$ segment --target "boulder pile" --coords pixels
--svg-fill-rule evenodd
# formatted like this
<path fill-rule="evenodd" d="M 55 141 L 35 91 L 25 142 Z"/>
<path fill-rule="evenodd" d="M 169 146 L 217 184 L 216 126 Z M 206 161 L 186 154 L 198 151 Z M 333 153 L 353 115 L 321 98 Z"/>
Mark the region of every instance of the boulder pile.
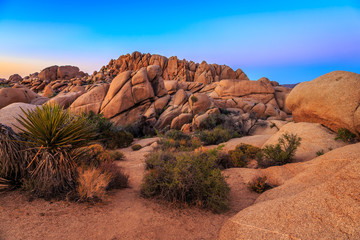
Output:
<path fill-rule="evenodd" d="M 35 73 L 23 78 L 18 75 L 13 75 L 6 83 L 13 87 L 0 90 L 0 98 L 4 98 L 1 108 L 15 102 L 19 102 L 35 104 L 51 104 L 56 103 L 76 113 L 87 112 L 101 113 L 118 125 L 122 126 L 132 124 L 140 119 L 145 122 L 148 126 L 160 129 L 167 127 L 189 131 L 202 127 L 209 117 L 225 112 L 231 115 L 236 121 L 245 122 L 254 117 L 263 119 L 282 120 L 289 119 L 291 113 L 285 104 L 286 98 L 290 92 L 290 88 L 282 87 L 277 83 L 264 78 L 251 82 L 241 69 L 233 70 L 226 65 L 208 64 L 204 61 L 200 64 L 172 57 L 168 58 L 158 55 L 135 53 L 120 56 L 118 60 L 111 60 L 107 66 L 102 67 L 100 71 L 89 76 L 73 66 L 54 66 L 43 69 L 40 73 Z M 30 96 L 21 96 L 16 92 L 26 92 Z"/>

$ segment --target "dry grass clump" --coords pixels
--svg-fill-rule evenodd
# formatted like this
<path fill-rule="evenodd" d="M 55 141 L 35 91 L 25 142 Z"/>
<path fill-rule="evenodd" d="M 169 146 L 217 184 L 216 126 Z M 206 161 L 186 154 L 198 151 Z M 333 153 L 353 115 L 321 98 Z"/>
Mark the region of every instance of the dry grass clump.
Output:
<path fill-rule="evenodd" d="M 98 201 L 103 199 L 105 195 L 107 186 L 108 186 L 111 180 L 111 176 L 110 175 L 106 173 L 101 173 L 103 172 L 99 169 L 94 168 L 88 169 L 79 168 L 78 170 L 79 174 L 78 181 L 77 191 L 79 195 L 80 200 L 85 201 Z"/>

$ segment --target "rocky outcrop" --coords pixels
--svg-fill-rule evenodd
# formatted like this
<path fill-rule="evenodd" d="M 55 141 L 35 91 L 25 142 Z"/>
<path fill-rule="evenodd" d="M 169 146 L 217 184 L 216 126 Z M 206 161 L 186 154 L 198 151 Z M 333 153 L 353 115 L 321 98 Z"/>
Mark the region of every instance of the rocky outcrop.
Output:
<path fill-rule="evenodd" d="M 360 206 L 358 190 L 360 186 L 360 143 L 339 148 L 307 162 L 289 164 L 282 166 L 278 166 L 258 171 L 258 175 L 265 175 L 271 184 L 281 185 L 265 192 L 258 197 L 255 204 L 242 210 L 224 224 L 220 232 L 219 239 L 224 240 L 247 239 L 357 239 L 360 235 Z M 249 169 L 230 169 L 240 173 Z M 256 173 L 251 173 L 254 178 Z"/>
<path fill-rule="evenodd" d="M 138 52 L 121 56 L 118 60 L 111 60 L 108 65 L 95 72 L 90 76 L 84 74 L 77 67 L 69 66 L 53 66 L 36 73 L 27 76 L 17 84 L 18 87 L 27 86 L 36 92 L 42 92 L 43 97 L 30 102 L 36 104 L 46 103 L 51 104 L 58 104 L 66 108 L 70 106 L 70 110 L 75 113 L 88 112 L 100 113 L 119 125 L 125 125 L 132 124 L 136 121 L 146 121 L 148 126 L 163 128 L 169 125 L 172 128 L 180 129 L 187 123 L 187 130 L 200 128 L 210 116 L 223 110 L 230 109 L 239 122 L 243 122 L 243 113 L 255 114 L 259 118 L 284 120 L 289 116 L 284 111 L 285 94 L 276 94 L 275 87 L 279 84 L 270 81 L 266 78 L 262 78 L 257 81 L 250 81 L 240 68 L 235 71 L 228 66 L 222 65 L 190 62 L 173 57 L 168 58 L 158 55 L 142 54 Z M 281 88 L 278 92 L 287 91 Z M 244 119 L 248 119 L 249 115 L 245 115 Z"/>
<path fill-rule="evenodd" d="M 100 72 L 104 73 L 104 79 L 107 77 L 112 78 L 122 72 L 129 70 L 135 71 L 139 70 L 143 67 L 147 67 L 151 65 L 156 65 L 160 67 L 161 71 L 161 77 L 166 80 L 172 80 L 188 82 L 197 82 L 207 84 L 220 81 L 222 79 L 231 79 L 248 80 L 248 78 L 244 72 L 240 69 L 234 70 L 225 65 L 209 64 L 204 61 L 201 64 L 192 62 L 193 61 L 180 60 L 175 56 L 168 58 L 159 55 L 143 54 L 139 52 L 134 52 L 134 53 L 121 56 L 116 60 L 111 60 L 107 66 L 102 67 Z"/>
<path fill-rule="evenodd" d="M 320 123 L 335 131 L 336 131 L 340 128 L 345 128 L 355 133 L 360 134 L 360 75 L 355 73 L 342 71 L 335 71 L 319 77 L 309 82 L 304 82 L 297 85 L 290 93 L 287 98 L 286 103 L 287 107 L 293 112 L 293 119 L 297 122 L 311 122 Z"/>
<path fill-rule="evenodd" d="M 22 81 L 23 80 L 21 76 L 18 74 L 14 74 L 10 76 L 8 80 L 8 82 L 13 83 L 18 83 Z"/>

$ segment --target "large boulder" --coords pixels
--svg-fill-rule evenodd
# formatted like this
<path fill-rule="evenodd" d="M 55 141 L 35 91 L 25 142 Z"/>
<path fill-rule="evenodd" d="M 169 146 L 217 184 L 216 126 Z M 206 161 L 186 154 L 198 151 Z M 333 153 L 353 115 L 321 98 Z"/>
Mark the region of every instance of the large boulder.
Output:
<path fill-rule="evenodd" d="M 43 81 L 48 80 L 56 80 L 57 78 L 57 74 L 58 66 L 52 66 L 47 68 L 46 68 L 41 71 L 38 75 L 38 78 Z"/>
<path fill-rule="evenodd" d="M 223 225 L 219 236 L 219 240 L 258 239 L 359 239 L 360 233 L 360 198 L 359 194 L 360 184 L 360 143 L 339 148 L 308 162 L 288 164 L 269 168 L 262 171 L 271 182 L 279 178 L 283 179 L 276 182 L 281 185 L 262 194 L 258 197 L 254 205 L 242 210 Z M 284 173 L 279 177 L 278 172 Z"/>
<path fill-rule="evenodd" d="M 129 109 L 135 105 L 134 99 L 132 94 L 132 90 L 131 81 L 127 81 L 122 87 L 110 101 L 105 107 L 103 107 L 107 96 L 106 96 L 102 106 L 101 114 L 102 112 L 106 118 L 110 118 L 115 116 L 120 113 L 124 112 L 124 111 Z M 112 83 L 107 94 L 108 96 L 110 93 L 111 87 Z"/>
<path fill-rule="evenodd" d="M 313 122 L 320 123 L 335 131 L 336 131 L 340 128 L 345 128 L 355 133 L 360 134 L 360 75 L 356 73 L 341 71 L 334 71 L 319 77 L 309 82 L 304 82 L 299 84 L 291 91 L 286 100 L 287 107 L 292 111 L 293 119 L 297 122 Z"/>
<path fill-rule="evenodd" d="M 203 113 L 209 109 L 211 105 L 211 101 L 209 97 L 205 94 L 200 93 L 196 93 L 192 95 L 191 95 L 189 99 L 189 103 L 190 107 L 191 110 L 194 115 L 201 113 Z"/>
<path fill-rule="evenodd" d="M 57 78 L 60 79 L 68 79 L 75 78 L 79 73 L 79 68 L 74 66 L 59 66 L 57 70 Z"/>
<path fill-rule="evenodd" d="M 73 102 L 69 108 L 71 112 L 78 113 L 82 113 L 80 112 L 88 113 L 91 111 L 96 114 L 100 113 L 100 108 L 103 100 L 109 88 L 109 84 L 103 84 L 98 86 L 97 86 L 88 92 L 84 94 L 79 97 Z"/>
<path fill-rule="evenodd" d="M 65 109 L 69 107 L 77 98 L 83 94 L 83 92 L 70 92 L 68 93 L 61 93 L 47 101 L 45 104 L 54 105 L 56 104 L 57 105 L 64 108 Z"/>
<path fill-rule="evenodd" d="M 31 104 L 23 103 L 13 103 L 1 109 L 0 110 L 0 123 L 6 125 L 10 127 L 14 130 L 14 132 L 18 133 L 21 131 L 17 128 L 19 127 L 20 129 L 21 125 L 16 119 L 16 118 L 20 118 L 20 116 L 25 116 L 25 115 L 21 109 L 22 109 L 26 112 L 36 109 L 36 106 Z"/>
<path fill-rule="evenodd" d="M 25 103 L 29 103 L 35 99 L 42 97 L 39 95 L 27 88 L 2 88 L 4 89 L 0 89 L 0 109 L 12 103 L 20 102 Z"/>
<path fill-rule="evenodd" d="M 298 148 L 295 155 L 294 160 L 297 161 L 307 161 L 313 159 L 318 155 L 316 153 L 320 151 L 324 151 L 325 153 L 333 149 L 345 146 L 346 144 L 340 140 L 336 141 L 335 139 L 337 135 L 333 132 L 317 123 L 310 123 L 302 122 L 298 123 L 290 122 L 280 128 L 280 130 L 276 133 L 268 140 L 264 143 L 263 147 L 264 146 L 272 144 L 277 144 L 280 137 L 285 133 L 291 134 L 295 134 L 302 139 L 301 144 Z"/>

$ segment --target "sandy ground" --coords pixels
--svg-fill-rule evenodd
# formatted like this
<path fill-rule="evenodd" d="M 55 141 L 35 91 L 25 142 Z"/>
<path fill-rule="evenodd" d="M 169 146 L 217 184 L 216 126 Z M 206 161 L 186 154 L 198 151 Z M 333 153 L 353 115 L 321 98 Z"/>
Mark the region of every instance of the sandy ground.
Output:
<path fill-rule="evenodd" d="M 144 156 L 151 148 L 147 147 L 139 151 L 135 152 L 128 148 L 120 150 L 125 154 L 125 161 L 118 162 L 130 176 L 130 188 L 122 190 L 115 190 L 109 194 L 105 202 L 92 205 L 84 203 L 74 203 L 62 201 L 51 202 L 39 199 L 29 202 L 27 197 L 19 191 L 0 193 L 0 240 L 41 239 L 107 239 L 111 240 L 120 239 L 162 239 L 166 240 L 177 239 L 216 239 L 221 227 L 227 219 L 231 217 L 241 210 L 253 204 L 259 195 L 248 191 L 240 176 L 231 176 L 227 179 L 231 188 L 231 208 L 228 212 L 221 214 L 215 214 L 209 211 L 192 208 L 181 209 L 172 207 L 168 204 L 151 199 L 145 199 L 140 197 L 139 187 L 144 173 Z"/>

